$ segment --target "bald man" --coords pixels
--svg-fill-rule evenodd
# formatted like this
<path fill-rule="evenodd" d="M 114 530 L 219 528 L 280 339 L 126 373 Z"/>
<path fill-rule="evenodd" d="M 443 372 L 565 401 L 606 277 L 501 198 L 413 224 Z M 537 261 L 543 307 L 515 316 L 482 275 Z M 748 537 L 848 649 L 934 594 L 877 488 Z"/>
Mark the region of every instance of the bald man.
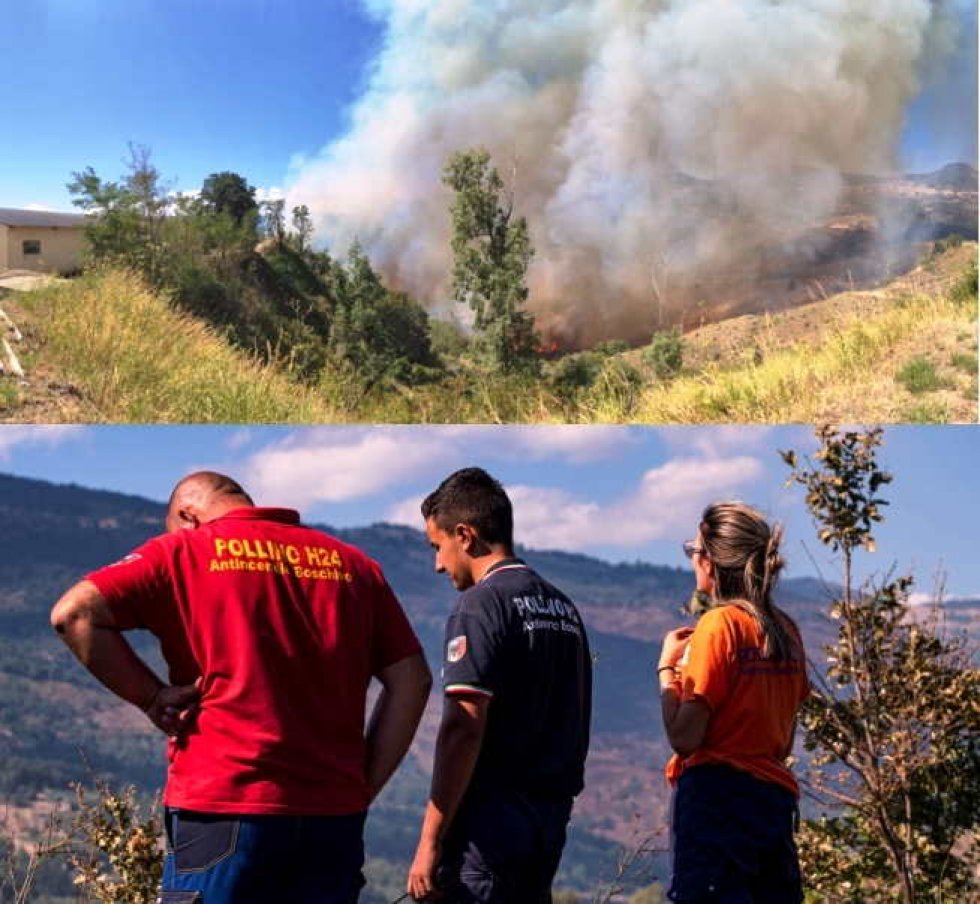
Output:
<path fill-rule="evenodd" d="M 363 826 L 366 810 L 399 763 L 414 736 L 432 681 L 418 641 L 378 565 L 354 547 L 301 524 L 295 510 L 256 507 L 242 487 L 226 475 L 198 471 L 177 483 L 167 509 L 166 530 L 117 563 L 93 572 L 66 592 L 52 610 L 51 623 L 81 662 L 111 691 L 140 709 L 169 739 L 169 768 L 164 798 L 169 845 L 164 870 L 161 904 L 348 904 L 356 901 L 363 883 Z M 159 639 L 170 677 L 165 683 L 134 652 L 122 632 L 146 628 Z M 365 728 L 366 692 L 372 676 L 383 688 Z"/>

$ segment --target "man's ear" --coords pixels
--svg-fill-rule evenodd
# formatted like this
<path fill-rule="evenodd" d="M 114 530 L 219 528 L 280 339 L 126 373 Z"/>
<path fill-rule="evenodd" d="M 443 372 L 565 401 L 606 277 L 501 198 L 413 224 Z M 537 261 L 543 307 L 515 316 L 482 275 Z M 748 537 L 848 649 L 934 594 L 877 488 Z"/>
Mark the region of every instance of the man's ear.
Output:
<path fill-rule="evenodd" d="M 177 515 L 180 529 L 196 529 L 201 526 L 201 521 L 193 507 L 179 508 Z"/>
<path fill-rule="evenodd" d="M 464 523 L 457 523 L 454 528 L 454 535 L 458 543 L 466 553 L 473 555 L 480 542 L 479 536 L 475 530 L 471 525 Z"/>

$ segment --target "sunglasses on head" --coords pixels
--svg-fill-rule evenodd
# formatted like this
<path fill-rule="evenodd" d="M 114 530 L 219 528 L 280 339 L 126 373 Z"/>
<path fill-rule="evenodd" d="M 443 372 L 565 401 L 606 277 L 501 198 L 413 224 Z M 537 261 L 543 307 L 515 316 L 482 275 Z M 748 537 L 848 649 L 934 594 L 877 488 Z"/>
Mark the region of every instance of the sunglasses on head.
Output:
<path fill-rule="evenodd" d="M 682 545 L 683 551 L 687 558 L 691 559 L 696 554 L 703 554 L 707 551 L 694 540 L 684 541 Z"/>

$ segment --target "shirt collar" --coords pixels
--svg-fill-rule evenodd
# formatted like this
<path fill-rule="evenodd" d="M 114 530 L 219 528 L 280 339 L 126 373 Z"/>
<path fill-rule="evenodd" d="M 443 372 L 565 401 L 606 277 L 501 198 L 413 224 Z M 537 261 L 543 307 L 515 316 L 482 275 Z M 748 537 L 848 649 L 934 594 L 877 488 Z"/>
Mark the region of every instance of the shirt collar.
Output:
<path fill-rule="evenodd" d="M 480 581 L 481 582 L 485 580 L 493 574 L 499 571 L 517 568 L 529 569 L 522 559 L 515 557 L 507 557 L 492 564 L 484 573 Z"/>
<path fill-rule="evenodd" d="M 256 521 L 260 520 L 271 521 L 288 524 L 300 524 L 300 517 L 298 511 L 285 508 L 252 506 L 232 509 L 216 520 L 241 520 Z"/>

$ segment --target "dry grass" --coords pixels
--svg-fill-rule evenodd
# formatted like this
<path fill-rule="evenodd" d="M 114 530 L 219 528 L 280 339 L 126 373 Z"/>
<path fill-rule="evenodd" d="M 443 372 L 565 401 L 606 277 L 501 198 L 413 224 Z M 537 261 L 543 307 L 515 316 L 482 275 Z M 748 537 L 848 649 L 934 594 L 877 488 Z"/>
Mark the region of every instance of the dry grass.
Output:
<path fill-rule="evenodd" d="M 622 423 L 769 423 L 843 421 L 940 423 L 977 421 L 977 303 L 970 279 L 977 246 L 971 243 L 932 261 L 933 272 L 923 268 L 876 293 L 843 293 L 817 305 L 710 326 L 684 338 L 686 371 L 667 383 L 644 369 L 635 350 L 609 362 L 594 385 L 563 399 L 546 380 L 484 374 L 469 368 L 436 384 L 364 392 L 356 380 L 328 371 L 315 388 L 291 380 L 283 368 L 261 365 L 236 350 L 206 325 L 180 312 L 131 273 L 110 271 L 22 296 L 38 337 L 37 363 L 51 369 L 85 401 L 70 420 L 124 422 L 201 422 Z M 902 376 L 911 360 L 936 376 L 927 390 Z"/>
<path fill-rule="evenodd" d="M 976 299 L 949 292 L 941 295 L 899 296 L 877 314 L 837 313 L 816 341 L 800 339 L 791 345 L 769 343 L 764 327 L 757 335 L 754 355 L 737 365 L 707 364 L 701 373 L 680 378 L 667 385 L 645 388 L 637 405 L 634 420 L 652 423 L 760 422 L 775 423 L 849 419 L 888 422 L 977 421 L 977 390 L 975 376 L 953 363 L 953 356 L 976 354 Z M 938 375 L 935 391 L 913 393 L 896 378 L 904 364 L 925 354 Z"/>
<path fill-rule="evenodd" d="M 233 350 L 222 338 L 199 321 L 178 311 L 162 296 L 149 290 L 137 274 L 123 271 L 108 271 L 23 296 L 23 304 L 41 326 L 41 355 L 78 388 L 95 409 L 90 419 L 105 422 L 310 422 L 334 420 L 335 411 L 313 390 L 294 382 L 276 368 L 264 366 Z"/>

